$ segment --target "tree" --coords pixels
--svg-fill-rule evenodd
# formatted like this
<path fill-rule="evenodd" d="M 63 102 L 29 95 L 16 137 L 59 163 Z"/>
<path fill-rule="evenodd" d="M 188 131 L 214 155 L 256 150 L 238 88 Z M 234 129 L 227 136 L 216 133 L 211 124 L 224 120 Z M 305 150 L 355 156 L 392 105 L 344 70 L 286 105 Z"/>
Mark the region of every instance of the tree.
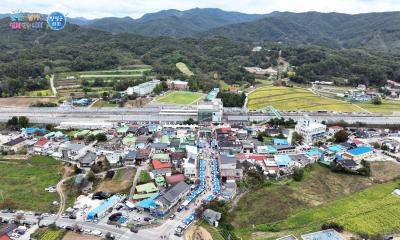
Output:
<path fill-rule="evenodd" d="M 25 128 L 29 126 L 29 119 L 27 117 L 23 116 L 21 116 L 20 118 L 19 116 L 18 122 L 20 127 Z"/>
<path fill-rule="evenodd" d="M 7 125 L 7 126 L 16 127 L 18 126 L 19 120 L 18 122 L 18 117 L 15 116 L 13 117 L 12 118 L 8 120 Z"/>
<path fill-rule="evenodd" d="M 372 104 L 377 105 L 381 105 L 382 103 L 382 101 L 380 97 L 375 97 L 371 100 Z"/>
<path fill-rule="evenodd" d="M 336 230 L 338 232 L 343 232 L 344 229 L 343 226 L 342 226 L 335 222 L 328 222 L 330 223 L 325 223 L 321 226 L 321 230 L 325 230 L 332 229 Z"/>
<path fill-rule="evenodd" d="M 295 144 L 301 144 L 303 140 L 303 136 L 302 136 L 298 133 L 297 132 L 293 132 L 292 137 L 292 142 L 290 143 Z"/>
<path fill-rule="evenodd" d="M 104 101 L 108 101 L 109 99 L 109 93 L 107 92 L 103 92 L 102 95 L 102 100 Z"/>
<path fill-rule="evenodd" d="M 92 142 L 96 140 L 96 136 L 95 136 L 92 134 L 88 136 L 87 139 L 89 142 Z"/>
<path fill-rule="evenodd" d="M 334 139 L 335 143 L 339 143 L 346 142 L 348 139 L 349 135 L 346 130 L 341 130 L 336 133 L 335 132 Z"/>
<path fill-rule="evenodd" d="M 293 173 L 293 179 L 296 181 L 301 181 L 303 179 L 304 175 L 304 169 L 302 168 L 295 167 Z"/>
<path fill-rule="evenodd" d="M 386 151 L 390 150 L 388 149 L 390 148 L 386 145 L 382 145 L 381 148 L 381 150 Z"/>
<path fill-rule="evenodd" d="M 100 133 L 96 135 L 96 140 L 100 142 L 104 142 L 107 141 L 107 137 L 104 133 Z"/>

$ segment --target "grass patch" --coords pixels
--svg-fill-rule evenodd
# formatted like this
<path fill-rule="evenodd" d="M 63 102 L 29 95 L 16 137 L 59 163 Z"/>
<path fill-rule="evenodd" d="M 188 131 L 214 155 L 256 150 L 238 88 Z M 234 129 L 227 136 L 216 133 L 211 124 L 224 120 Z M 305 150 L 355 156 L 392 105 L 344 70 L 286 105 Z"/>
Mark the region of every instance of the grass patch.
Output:
<path fill-rule="evenodd" d="M 311 111 L 323 110 L 326 111 L 349 112 L 359 112 L 363 110 L 349 103 L 319 96 L 305 89 L 284 87 L 272 87 L 263 87 L 258 89 L 250 94 L 247 108 L 252 110 L 264 108 L 268 106 L 272 106 L 277 109 L 282 110 L 294 111 L 298 110 Z"/>
<path fill-rule="evenodd" d="M 378 113 L 385 113 L 396 112 L 400 112 L 400 101 L 387 100 L 383 100 L 381 105 L 375 105 L 371 103 L 359 103 L 355 104 L 371 112 Z"/>
<path fill-rule="evenodd" d="M 219 81 L 219 85 L 220 89 L 224 91 L 228 91 L 229 90 L 231 86 L 224 81 L 220 80 L 222 81 Z"/>
<path fill-rule="evenodd" d="M 54 201 L 59 201 L 58 193 L 47 193 L 44 189 L 50 186 L 55 186 L 61 178 L 61 167 L 60 162 L 50 157 L 39 156 L 35 156 L 23 161 L 15 161 L 8 163 L 2 163 L 0 169 L 0 187 L 3 197 L 11 199 L 16 204 L 18 209 L 37 211 L 48 211 L 50 204 Z"/>
<path fill-rule="evenodd" d="M 188 76 L 193 76 L 194 74 L 187 66 L 185 63 L 179 62 L 180 63 L 176 63 L 176 67 L 184 74 Z"/>
<path fill-rule="evenodd" d="M 30 91 L 25 94 L 26 96 L 35 97 L 40 97 L 53 96 L 52 92 L 50 92 L 52 91 L 48 89 L 46 90 L 40 90 L 34 91 Z"/>
<path fill-rule="evenodd" d="M 148 183 L 152 180 L 149 173 L 146 171 L 141 171 L 140 174 L 139 179 L 139 183 L 142 184 Z"/>
<path fill-rule="evenodd" d="M 218 230 L 218 229 L 215 228 L 204 222 L 203 222 L 199 225 L 202 227 L 210 233 L 213 239 L 214 240 L 223 240 L 225 239 Z"/>
<path fill-rule="evenodd" d="M 91 107 L 98 108 L 104 108 L 102 107 L 107 108 L 107 107 L 109 108 L 113 108 L 117 107 L 117 104 L 113 103 L 109 103 L 108 101 L 99 100 Z"/>
<path fill-rule="evenodd" d="M 157 98 L 157 101 L 161 103 L 176 104 L 184 104 L 189 105 L 187 104 L 192 104 L 196 103 L 198 99 L 199 99 L 204 95 L 201 93 L 196 92 L 178 91 L 173 91 L 164 96 Z"/>

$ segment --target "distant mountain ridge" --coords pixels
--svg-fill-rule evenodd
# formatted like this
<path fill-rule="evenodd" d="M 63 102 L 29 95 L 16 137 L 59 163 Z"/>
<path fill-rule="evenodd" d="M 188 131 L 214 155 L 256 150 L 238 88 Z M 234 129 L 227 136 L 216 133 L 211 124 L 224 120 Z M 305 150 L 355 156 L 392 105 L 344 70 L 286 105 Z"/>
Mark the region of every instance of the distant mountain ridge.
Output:
<path fill-rule="evenodd" d="M 330 13 L 309 12 L 305 13 L 283 13 L 278 16 L 266 18 L 250 22 L 228 25 L 206 31 L 201 34 L 204 37 L 217 36 L 221 36 L 236 40 L 257 42 L 260 41 L 277 41 L 300 44 L 309 44 L 335 48 L 365 48 L 376 49 L 384 51 L 400 51 L 400 12 L 390 12 L 359 14 L 353 15 L 338 13 Z"/>
<path fill-rule="evenodd" d="M 196 8 L 183 11 L 173 9 L 160 11 L 155 13 L 149 13 L 144 15 L 138 19 L 134 19 L 130 17 L 118 18 L 113 17 L 90 20 L 82 24 L 73 19 L 70 22 L 86 27 L 110 32 L 115 33 L 121 33 L 125 32 L 148 36 L 162 36 L 185 37 L 191 36 L 210 29 L 227 25 L 232 24 L 253 21 L 266 17 L 269 14 L 248 14 L 237 12 L 229 12 L 214 8 Z"/>
<path fill-rule="evenodd" d="M 109 32 L 114 34 L 121 33 L 132 33 L 145 36 L 168 36 L 181 38 L 188 37 L 195 37 L 199 38 L 206 37 L 220 36 L 235 40 L 250 42 L 281 42 L 294 44 L 315 45 L 339 49 L 344 48 L 363 48 L 374 49 L 389 52 L 400 52 L 400 12 L 391 12 L 356 14 L 308 12 L 303 13 L 281 12 L 274 12 L 267 14 L 248 14 L 237 12 L 230 12 L 214 8 L 196 8 L 183 11 L 172 9 L 152 13 L 148 13 L 137 19 L 126 17 L 121 18 L 111 17 L 90 20 L 83 18 L 66 18 L 69 22 L 85 28 Z M 0 14 L 0 19 L 9 16 L 9 14 Z"/>

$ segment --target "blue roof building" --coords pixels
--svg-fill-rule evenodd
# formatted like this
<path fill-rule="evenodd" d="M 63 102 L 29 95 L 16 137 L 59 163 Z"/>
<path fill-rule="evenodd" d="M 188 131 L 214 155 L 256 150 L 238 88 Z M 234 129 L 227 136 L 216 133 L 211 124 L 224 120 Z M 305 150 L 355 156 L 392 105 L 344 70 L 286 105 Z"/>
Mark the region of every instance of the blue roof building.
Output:
<path fill-rule="evenodd" d="M 39 132 L 43 133 L 46 132 L 46 128 L 23 128 L 22 131 L 26 134 L 30 135 L 36 133 L 34 132 Z"/>
<path fill-rule="evenodd" d="M 104 214 L 108 209 L 112 207 L 120 201 L 120 197 L 116 195 L 114 195 L 106 200 L 99 206 L 94 209 L 88 213 L 87 218 L 87 219 L 92 220 L 93 220 Z"/>
<path fill-rule="evenodd" d="M 313 149 L 305 153 L 305 155 L 314 159 L 320 159 L 324 152 L 322 150 L 318 149 Z"/>
<path fill-rule="evenodd" d="M 210 91 L 206 97 L 206 100 L 209 101 L 213 101 L 217 96 L 220 90 L 218 89 L 220 88 L 215 88 L 211 91 Z"/>
<path fill-rule="evenodd" d="M 277 149 L 271 145 L 266 145 L 264 146 L 258 146 L 257 148 L 257 152 L 260 154 L 275 154 L 277 153 Z"/>
<path fill-rule="evenodd" d="M 275 138 L 273 139 L 274 145 L 289 145 L 288 141 L 287 139 L 283 139 Z"/>
<path fill-rule="evenodd" d="M 348 150 L 343 146 L 338 144 L 336 144 L 331 146 L 328 149 L 328 151 L 332 153 L 333 154 L 334 154 Z"/>
<path fill-rule="evenodd" d="M 348 150 L 347 152 L 343 154 L 343 157 L 347 159 L 354 160 L 354 161 L 361 160 L 368 157 L 372 155 L 374 150 L 372 148 L 368 147 L 359 147 L 357 148 Z"/>
<path fill-rule="evenodd" d="M 290 163 L 292 161 L 290 157 L 288 156 L 290 155 L 279 155 L 275 157 L 275 160 L 278 166 L 281 167 L 287 167 Z"/>

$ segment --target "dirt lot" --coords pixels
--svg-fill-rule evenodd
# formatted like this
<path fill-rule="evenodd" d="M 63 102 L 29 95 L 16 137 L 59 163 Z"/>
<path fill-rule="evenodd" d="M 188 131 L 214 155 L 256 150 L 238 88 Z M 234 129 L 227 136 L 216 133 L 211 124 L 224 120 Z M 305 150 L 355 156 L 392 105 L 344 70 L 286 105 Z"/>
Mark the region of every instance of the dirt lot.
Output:
<path fill-rule="evenodd" d="M 63 240 L 101 240 L 102 238 L 90 235 L 84 235 L 78 234 L 70 231 L 64 236 Z"/>
<path fill-rule="evenodd" d="M 141 99 L 135 100 L 130 100 L 125 103 L 125 107 L 142 107 L 148 104 L 151 100 L 152 99 L 142 98 Z"/>
<path fill-rule="evenodd" d="M 38 102 L 51 102 L 56 100 L 56 98 L 48 97 L 11 97 L 9 98 L 0 98 L 0 106 L 3 107 L 28 107 L 32 104 Z"/>
<path fill-rule="evenodd" d="M 108 180 L 104 181 L 101 182 L 96 189 L 96 191 L 102 191 L 115 193 L 122 192 L 127 189 L 132 185 L 132 182 L 135 171 L 134 169 L 125 169 L 123 173 L 120 174 L 116 173 L 116 174 L 112 180 Z"/>
<path fill-rule="evenodd" d="M 193 226 L 187 230 L 185 234 L 185 239 L 188 240 L 213 240 L 212 236 L 211 235 L 207 230 L 200 226 Z"/>
<path fill-rule="evenodd" d="M 372 175 L 372 179 L 376 182 L 385 182 L 396 178 L 400 176 L 400 163 L 392 162 L 371 162 Z"/>

